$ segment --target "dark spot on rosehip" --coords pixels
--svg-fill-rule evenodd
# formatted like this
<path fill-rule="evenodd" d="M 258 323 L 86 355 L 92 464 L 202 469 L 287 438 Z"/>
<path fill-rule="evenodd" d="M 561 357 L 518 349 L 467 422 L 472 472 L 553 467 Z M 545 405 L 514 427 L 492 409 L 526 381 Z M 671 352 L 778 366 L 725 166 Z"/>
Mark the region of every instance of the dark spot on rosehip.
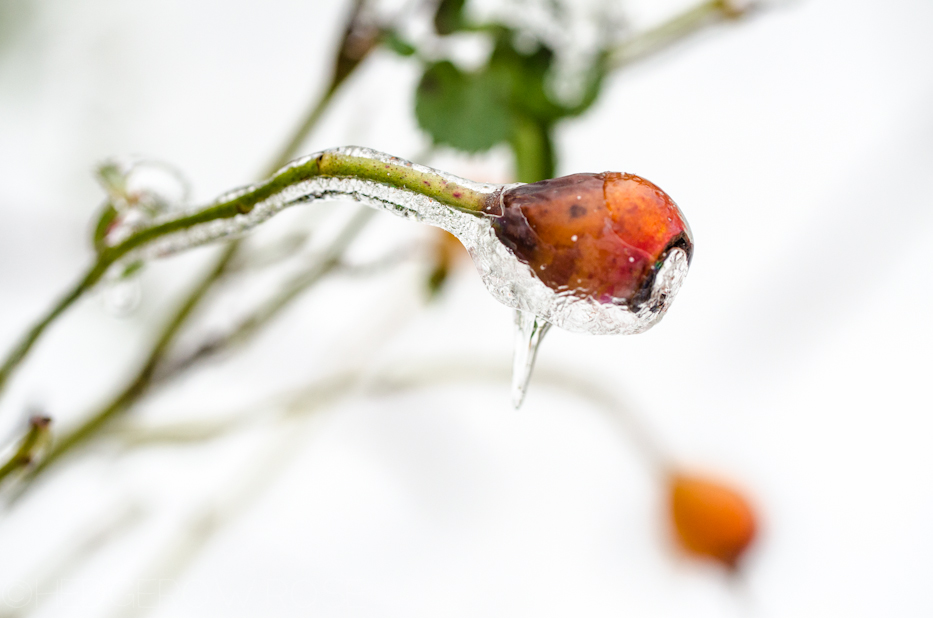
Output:
<path fill-rule="evenodd" d="M 576 219 L 585 215 L 587 211 L 586 208 L 576 204 L 572 204 L 569 210 L 570 219 Z"/>

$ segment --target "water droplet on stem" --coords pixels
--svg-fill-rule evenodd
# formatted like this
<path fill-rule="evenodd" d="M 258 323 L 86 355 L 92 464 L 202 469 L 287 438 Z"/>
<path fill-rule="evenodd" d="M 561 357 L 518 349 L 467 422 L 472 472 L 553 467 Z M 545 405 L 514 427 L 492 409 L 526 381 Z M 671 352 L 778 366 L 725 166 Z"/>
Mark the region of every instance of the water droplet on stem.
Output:
<path fill-rule="evenodd" d="M 110 315 L 117 318 L 125 318 L 131 315 L 139 305 L 142 298 L 142 289 L 137 276 L 132 278 L 121 279 L 110 282 L 103 288 L 103 303 L 105 311 Z"/>

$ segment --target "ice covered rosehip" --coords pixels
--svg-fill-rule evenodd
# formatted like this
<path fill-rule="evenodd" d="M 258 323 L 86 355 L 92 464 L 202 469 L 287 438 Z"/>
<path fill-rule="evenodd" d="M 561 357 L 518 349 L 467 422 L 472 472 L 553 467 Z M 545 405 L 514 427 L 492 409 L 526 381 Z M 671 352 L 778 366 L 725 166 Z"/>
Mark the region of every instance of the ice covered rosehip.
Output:
<path fill-rule="evenodd" d="M 656 276 L 669 252 L 676 248 L 682 249 L 690 260 L 693 244 L 689 228 L 680 210 L 670 197 L 654 184 L 636 175 L 611 172 L 597 174 L 582 173 L 513 187 L 503 191 L 498 200 L 486 208 L 486 213 L 492 216 L 495 235 L 551 289 L 593 299 L 603 303 L 622 304 L 635 309 L 650 296 Z"/>

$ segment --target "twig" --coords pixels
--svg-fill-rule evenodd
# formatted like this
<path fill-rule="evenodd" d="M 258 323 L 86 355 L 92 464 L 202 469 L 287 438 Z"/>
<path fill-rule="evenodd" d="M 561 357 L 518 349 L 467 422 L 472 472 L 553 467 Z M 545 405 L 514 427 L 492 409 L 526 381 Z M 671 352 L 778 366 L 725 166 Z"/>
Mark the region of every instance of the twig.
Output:
<path fill-rule="evenodd" d="M 209 339 L 193 352 L 159 371 L 157 377 L 160 382 L 170 379 L 199 362 L 244 342 L 275 317 L 295 299 L 339 265 L 341 256 L 363 228 L 371 219 L 375 211 L 363 207 L 350 220 L 338 236 L 310 266 L 287 282 L 277 294 L 267 301 L 251 315 L 243 320 L 228 333 Z"/>
<path fill-rule="evenodd" d="M 177 310 L 160 335 L 145 364 L 124 390 L 108 404 L 84 422 L 55 447 L 35 473 L 39 472 L 96 431 L 109 420 L 129 407 L 147 391 L 155 369 L 185 323 L 206 295 L 225 274 L 241 246 L 240 239 L 227 243 L 214 266 Z M 269 176 L 295 156 L 304 141 L 314 128 L 338 89 L 359 66 L 372 48 L 373 43 L 368 47 L 359 45 L 359 36 L 365 21 L 362 17 L 364 4 L 363 0 L 357 0 L 346 26 L 344 37 L 338 52 L 330 84 L 288 142 L 262 175 Z M 97 262 L 73 289 L 62 298 L 45 317 L 29 330 L 0 367 L 0 396 L 9 378 L 50 324 L 97 282 L 115 260 L 107 258 L 112 249 L 103 251 Z M 362 229 L 362 225 L 357 227 L 356 234 Z"/>
<path fill-rule="evenodd" d="M 628 405 L 598 382 L 569 368 L 545 365 L 537 368 L 532 378 L 540 387 L 557 389 L 589 402 L 609 415 L 655 471 L 664 472 L 672 469 L 671 459 L 653 436 L 636 418 Z M 367 393 L 378 394 L 444 382 L 484 381 L 494 383 L 510 383 L 511 366 L 487 362 L 441 361 L 418 367 L 410 368 L 403 372 L 386 373 L 373 377 L 366 385 Z"/>
<path fill-rule="evenodd" d="M 85 440 L 109 420 L 126 409 L 148 390 L 155 370 L 179 331 L 191 314 L 218 279 L 222 276 L 227 264 L 236 250 L 236 245 L 231 243 L 225 247 L 224 252 L 217 264 L 190 294 L 163 330 L 142 368 L 128 386 L 106 406 L 54 444 L 49 453 L 34 470 L 31 476 L 34 477 L 42 472 L 60 457 Z"/>
<path fill-rule="evenodd" d="M 345 30 L 344 36 L 335 60 L 335 67 L 329 86 L 312 107 L 312 111 L 294 132 L 292 136 L 260 177 L 268 177 L 290 160 L 295 157 L 304 141 L 313 129 L 340 86 L 359 66 L 373 46 L 366 48 L 359 43 L 361 29 L 367 25 L 363 16 L 364 0 L 356 0 Z M 0 366 L 0 394 L 1 396 L 9 379 L 37 341 L 52 323 L 86 292 L 95 285 L 119 256 L 111 248 L 101 252 L 97 261 L 77 283 L 16 343 Z M 215 279 L 219 279 L 238 250 L 240 240 L 229 242 L 211 272 L 214 280 L 202 280 L 196 288 L 211 287 Z"/>
<path fill-rule="evenodd" d="M 14 452 L 0 468 L 0 485 L 7 476 L 18 470 L 26 468 L 34 462 L 37 454 L 44 446 L 47 441 L 51 419 L 46 416 L 35 415 L 29 419 L 29 429 Z"/>
<path fill-rule="evenodd" d="M 750 10 L 750 6 L 740 5 L 733 0 L 706 0 L 676 15 L 658 26 L 637 34 L 617 46 L 609 55 L 609 66 L 617 69 L 632 63 L 649 55 L 653 55 L 666 48 L 685 39 L 707 27 L 743 17 Z"/>
<path fill-rule="evenodd" d="M 70 295 L 56 306 L 53 312 L 34 327 L 24 342 L 19 345 L 0 373 L 0 389 L 4 380 L 25 355 L 51 321 L 100 280 L 110 267 L 120 259 L 157 241 L 178 234 L 185 234 L 196 228 L 205 231 L 199 243 L 222 238 L 226 232 L 221 228 L 204 229 L 207 224 L 229 220 L 256 212 L 258 207 L 282 208 L 309 200 L 312 196 L 294 194 L 296 187 L 318 178 L 348 178 L 400 190 L 411 195 L 423 195 L 453 209 L 476 213 L 482 212 L 492 194 L 475 189 L 453 177 L 423 166 L 414 166 L 406 161 L 381 155 L 368 156 L 351 149 L 332 149 L 299 161 L 280 170 L 268 180 L 232 193 L 201 209 L 137 231 L 121 242 L 102 251 L 97 262 Z M 239 245 L 230 242 L 209 279 L 203 282 L 205 290 L 221 277 Z M 270 215 L 261 213 L 251 224 L 257 224 Z"/>
<path fill-rule="evenodd" d="M 310 108 L 290 138 L 277 156 L 273 158 L 264 176 L 270 175 L 290 161 L 300 149 L 303 142 L 317 124 L 339 88 L 369 54 L 379 41 L 381 30 L 367 20 L 365 12 L 365 0 L 355 0 L 345 27 L 341 44 L 334 62 L 334 67 L 328 86 L 316 102 Z"/>

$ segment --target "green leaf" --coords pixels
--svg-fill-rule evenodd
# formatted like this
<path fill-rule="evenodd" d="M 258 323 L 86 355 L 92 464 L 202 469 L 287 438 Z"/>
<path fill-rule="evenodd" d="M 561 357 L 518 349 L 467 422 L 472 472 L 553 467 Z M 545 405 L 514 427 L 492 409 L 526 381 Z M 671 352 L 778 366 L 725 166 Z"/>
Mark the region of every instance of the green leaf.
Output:
<path fill-rule="evenodd" d="M 563 109 L 551 102 L 546 92 L 546 80 L 553 58 L 553 52 L 543 44 L 532 54 L 524 54 L 516 50 L 512 42 L 513 37 L 511 31 L 504 31 L 497 39 L 496 45 L 489 61 L 488 70 L 501 75 L 500 79 L 509 84 L 511 104 L 524 115 L 545 122 L 553 121 L 563 115 Z"/>
<path fill-rule="evenodd" d="M 95 250 L 99 253 L 106 249 L 105 238 L 118 214 L 112 203 L 108 201 L 102 207 L 96 224 L 93 233 L 92 240 Z"/>
<path fill-rule="evenodd" d="M 447 35 L 463 28 L 465 24 L 463 15 L 463 11 L 465 0 L 441 0 L 434 17 L 434 24 L 436 32 L 441 35 Z"/>
<path fill-rule="evenodd" d="M 144 267 L 144 262 L 141 260 L 136 260 L 127 265 L 123 271 L 120 276 L 123 279 L 127 279 L 132 277 Z"/>
<path fill-rule="evenodd" d="M 429 66 L 424 73 L 416 91 L 415 114 L 419 125 L 430 134 L 435 144 L 446 145 L 468 152 L 485 151 L 499 143 L 509 140 L 513 132 L 514 117 L 510 105 L 511 90 L 507 75 L 499 71 L 483 71 L 476 73 L 463 73 L 450 62 L 444 61 Z"/>
<path fill-rule="evenodd" d="M 417 52 L 416 48 L 404 40 L 394 31 L 388 31 L 383 34 L 382 43 L 391 50 L 397 54 L 404 57 L 408 57 L 413 55 Z"/>

